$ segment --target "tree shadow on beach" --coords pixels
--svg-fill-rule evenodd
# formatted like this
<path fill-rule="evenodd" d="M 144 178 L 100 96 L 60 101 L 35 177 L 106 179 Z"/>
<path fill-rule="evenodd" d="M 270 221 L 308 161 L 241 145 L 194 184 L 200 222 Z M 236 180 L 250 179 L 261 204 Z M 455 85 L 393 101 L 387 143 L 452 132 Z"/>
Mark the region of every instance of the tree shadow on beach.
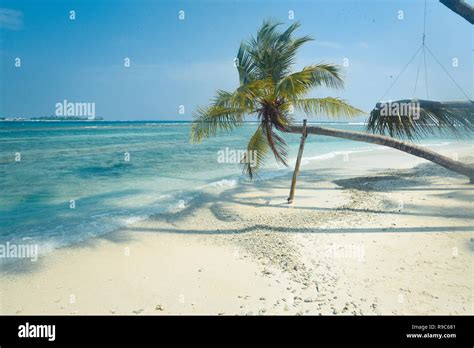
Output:
<path fill-rule="evenodd" d="M 5 277 L 23 274 L 33 273 L 39 270 L 43 267 L 43 261 L 40 256 L 36 261 L 32 261 L 29 259 L 22 259 L 11 262 L 6 263 L 2 262 L 0 265 L 0 276 Z"/>
<path fill-rule="evenodd" d="M 394 233 L 422 233 L 457 232 L 470 232 L 474 231 L 474 226 L 457 226 L 449 227 L 443 226 L 421 227 L 389 227 L 385 228 L 381 227 L 340 228 L 309 228 L 311 227 L 295 228 L 281 227 L 272 225 L 260 224 L 256 224 L 248 227 L 215 231 L 211 229 L 176 229 L 153 227 L 154 228 L 144 227 L 130 227 L 124 230 L 143 233 L 163 232 L 172 233 L 195 234 L 239 234 L 258 231 L 265 232 L 288 233 L 374 233 L 379 233 L 383 232 Z"/>
<path fill-rule="evenodd" d="M 428 168 L 439 168 L 429 162 L 401 172 L 384 174 L 374 177 L 357 177 L 332 180 L 336 187 L 321 187 L 314 184 L 321 180 L 328 180 L 328 173 L 321 171 L 317 176 L 305 173 L 305 180 L 297 184 L 297 189 L 312 190 L 316 196 L 328 195 L 332 192 L 352 189 L 367 192 L 385 192 L 409 190 L 443 191 L 435 196 L 454 200 L 472 201 L 471 187 L 467 185 L 445 185 L 438 187 L 430 181 L 429 177 L 418 177 L 420 171 L 425 173 Z M 289 181 L 290 175 L 288 174 L 276 180 L 253 182 L 242 182 L 238 187 L 225 190 L 219 194 L 201 193 L 198 199 L 192 200 L 185 209 L 171 213 L 156 214 L 152 219 L 165 221 L 176 226 L 181 220 L 193 215 L 206 204 L 214 216 L 221 221 L 230 222 L 234 220 L 232 215 L 226 212 L 225 207 L 230 204 L 240 205 L 257 208 L 264 208 L 268 207 L 285 210 L 289 208 L 285 197 L 276 196 L 271 194 L 254 197 L 246 197 L 245 194 L 258 190 L 258 192 L 266 192 L 279 189 L 289 189 Z M 401 210 L 388 207 L 379 209 L 362 208 L 345 206 L 331 208 L 320 206 L 299 206 L 292 209 L 306 210 L 323 213 L 337 211 L 357 213 L 363 213 L 417 216 L 427 218 L 440 216 L 440 212 L 427 210 L 416 204 L 405 204 L 405 209 Z M 460 212 L 464 208 L 452 205 L 442 207 L 442 216 L 446 218 L 466 218 L 466 213 Z M 443 169 L 438 176 L 453 176 L 451 172 Z M 455 173 L 454 177 L 462 177 Z M 274 203 L 280 199 L 282 203 Z"/>
<path fill-rule="evenodd" d="M 400 211 L 387 208 L 377 209 L 368 209 L 346 206 L 331 208 L 320 206 L 296 206 L 290 209 L 304 211 L 310 214 L 324 214 L 334 212 L 345 212 L 350 213 L 407 215 L 420 217 L 420 227 L 367 227 L 359 226 L 339 228 L 323 228 L 315 226 L 299 227 L 286 227 L 268 224 L 251 223 L 245 227 L 239 227 L 241 220 L 227 210 L 229 205 L 239 206 L 240 205 L 256 209 L 267 208 L 288 210 L 290 206 L 286 202 L 286 197 L 274 195 L 271 191 L 280 189 L 289 190 L 291 172 L 277 179 L 257 182 L 243 181 L 236 187 L 215 192 L 195 191 L 192 198 L 183 207 L 152 215 L 149 219 L 156 223 L 156 227 L 133 225 L 69 246 L 70 250 L 85 248 L 98 248 L 101 241 L 124 245 L 135 240 L 138 233 L 168 233 L 206 235 L 228 234 L 240 234 L 252 232 L 279 233 L 309 233 L 313 234 L 334 233 L 417 233 L 474 232 L 474 226 L 423 226 L 423 218 L 440 217 L 439 212 L 418 210 L 417 204 L 406 204 L 406 209 Z M 426 173 L 426 166 L 432 167 L 432 164 L 423 164 L 421 172 L 418 166 L 411 170 L 394 173 L 383 173 L 373 177 L 362 176 L 349 178 L 345 175 L 330 175 L 330 170 L 325 171 L 321 170 L 318 174 L 308 173 L 301 174 L 304 181 L 298 182 L 297 189 L 311 191 L 316 196 L 327 196 L 334 192 L 348 190 L 357 190 L 363 192 L 384 192 L 410 190 L 440 191 L 439 197 L 467 202 L 472 201 L 472 187 L 460 184 L 437 186 L 430 181 L 429 177 L 423 177 L 420 173 Z M 212 226 L 202 229 L 180 228 L 180 222 L 193 217 L 203 208 L 208 209 L 217 220 L 229 224 L 224 228 L 217 229 Z M 28 273 L 37 271 L 43 266 L 42 257 L 35 262 L 17 262 L 13 265 L 2 266 L 1 275 Z M 452 205 L 442 207 L 442 218 L 470 218 L 465 214 L 460 214 L 458 207 Z M 335 187 L 322 187 L 315 184 L 321 181 L 332 181 Z M 438 176 L 444 174 L 454 177 L 449 171 L 442 171 Z M 470 250 L 474 251 L 474 243 L 468 241 Z M 256 197 L 246 194 L 260 192 Z"/>

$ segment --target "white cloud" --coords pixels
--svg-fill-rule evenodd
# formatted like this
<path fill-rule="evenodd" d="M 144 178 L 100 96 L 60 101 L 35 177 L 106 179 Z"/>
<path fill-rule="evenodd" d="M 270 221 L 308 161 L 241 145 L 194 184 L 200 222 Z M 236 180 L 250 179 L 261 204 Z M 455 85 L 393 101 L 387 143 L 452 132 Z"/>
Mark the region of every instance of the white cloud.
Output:
<path fill-rule="evenodd" d="M 358 43 L 359 46 L 366 49 L 370 47 L 369 46 L 367 42 L 363 41 L 362 41 Z"/>
<path fill-rule="evenodd" d="M 15 10 L 6 8 L 0 8 L 0 28 L 3 28 L 11 30 L 18 30 L 22 28 L 23 24 L 23 13 L 20 11 Z"/>

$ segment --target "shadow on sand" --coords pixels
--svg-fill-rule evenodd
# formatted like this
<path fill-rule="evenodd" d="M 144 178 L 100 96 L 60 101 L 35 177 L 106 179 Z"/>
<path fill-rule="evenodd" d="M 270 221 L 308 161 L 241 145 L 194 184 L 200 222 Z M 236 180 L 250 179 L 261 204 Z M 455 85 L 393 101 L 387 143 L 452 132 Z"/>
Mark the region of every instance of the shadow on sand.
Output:
<path fill-rule="evenodd" d="M 197 197 L 188 202 L 185 208 L 177 211 L 153 215 L 149 219 L 157 222 L 161 221 L 172 227 L 165 228 L 157 227 L 152 228 L 131 226 L 67 247 L 72 250 L 86 248 L 97 248 L 101 240 L 117 244 L 125 244 L 135 240 L 134 233 L 168 233 L 191 234 L 239 234 L 256 231 L 264 231 L 280 233 L 422 233 L 457 232 L 469 232 L 474 231 L 474 226 L 437 226 L 425 227 L 421 218 L 419 227 L 380 227 L 374 228 L 362 227 L 340 228 L 319 228 L 315 227 L 301 228 L 295 228 L 281 227 L 263 224 L 256 224 L 243 228 L 232 228 L 232 220 L 221 210 L 222 204 L 231 204 L 244 205 L 257 208 L 268 207 L 268 204 L 256 202 L 254 198 L 242 198 L 243 194 L 250 192 L 257 186 L 260 191 L 265 192 L 277 188 L 289 189 L 289 175 L 275 180 L 261 181 L 256 184 L 252 182 L 242 182 L 238 187 L 225 190 L 217 194 L 201 191 Z M 338 187 L 330 188 L 313 187 L 310 183 L 328 178 L 320 172 L 317 176 L 306 173 L 302 175 L 305 180 L 298 184 L 298 189 L 313 190 L 315 195 L 330 195 L 332 191 L 352 189 L 367 192 L 381 192 L 405 190 L 421 190 L 440 191 L 439 196 L 454 200 L 473 201 L 472 192 L 474 188 L 467 185 L 457 185 L 438 187 L 419 187 L 433 185 L 429 179 L 421 175 L 427 168 L 438 167 L 432 164 L 423 164 L 408 171 L 404 171 L 396 174 L 389 173 L 368 177 L 341 178 L 332 181 Z M 218 230 L 212 228 L 206 229 L 179 229 L 179 222 L 196 214 L 199 209 L 206 206 L 209 208 L 212 214 L 218 219 L 225 222 L 229 222 L 229 228 Z M 326 212 L 335 210 L 360 213 L 410 215 L 424 217 L 439 216 L 439 213 L 426 213 L 416 212 L 416 205 L 412 211 L 395 211 L 387 209 L 374 210 L 343 207 L 334 209 L 323 207 L 296 207 L 292 209 L 309 210 L 315 212 Z M 2 265 L 1 274 L 17 274 L 34 272 L 42 268 L 42 256 L 35 262 L 24 260 L 10 264 Z M 443 207 L 443 217 L 450 218 L 469 218 L 465 215 L 460 215 L 455 207 Z M 282 204 L 270 206 L 276 209 L 288 209 L 288 205 L 284 203 L 282 196 Z M 277 197 L 269 195 L 257 197 L 261 201 L 269 201 Z M 468 240 L 470 250 L 474 251 L 474 243 Z M 440 173 L 453 177 L 452 173 L 447 170 Z"/>

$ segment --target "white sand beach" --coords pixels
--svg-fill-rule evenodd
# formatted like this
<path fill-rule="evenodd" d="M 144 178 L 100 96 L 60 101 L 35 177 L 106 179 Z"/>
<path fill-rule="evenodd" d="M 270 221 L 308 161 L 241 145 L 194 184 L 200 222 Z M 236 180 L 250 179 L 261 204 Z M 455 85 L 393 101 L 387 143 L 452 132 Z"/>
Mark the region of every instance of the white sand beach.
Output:
<path fill-rule="evenodd" d="M 466 178 L 415 157 L 390 149 L 377 149 L 370 152 L 352 154 L 344 159 L 342 155 L 326 160 L 311 162 L 302 166 L 293 205 L 286 204 L 290 183 L 290 174 L 269 180 L 243 183 L 233 187 L 208 187 L 203 200 L 193 201 L 175 212 L 156 216 L 84 243 L 50 252 L 35 262 L 26 261 L 7 268 L 1 273 L 1 314 L 150 314 L 291 315 L 470 314 L 474 314 L 474 214 L 473 199 L 474 187 Z M 473 146 L 456 143 L 435 150 L 448 155 L 457 154 L 462 161 L 473 162 Z"/>

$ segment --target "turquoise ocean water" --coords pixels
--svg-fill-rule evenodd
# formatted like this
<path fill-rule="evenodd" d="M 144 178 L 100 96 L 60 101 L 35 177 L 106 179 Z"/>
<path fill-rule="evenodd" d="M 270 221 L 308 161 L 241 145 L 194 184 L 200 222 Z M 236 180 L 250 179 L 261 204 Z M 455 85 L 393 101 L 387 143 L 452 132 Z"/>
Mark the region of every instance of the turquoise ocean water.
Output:
<path fill-rule="evenodd" d="M 243 178 L 238 164 L 217 162 L 217 151 L 225 149 L 245 149 L 246 141 L 255 129 L 255 124 L 249 123 L 235 131 L 210 139 L 199 145 L 189 143 L 190 124 L 185 122 L 118 122 L 101 121 L 97 122 L 0 122 L 0 243 L 37 243 L 43 251 L 60 246 L 74 243 L 109 232 L 154 213 L 163 212 L 179 205 L 185 205 L 206 185 L 236 185 Z M 363 151 L 374 149 L 372 145 L 327 137 L 315 137 L 309 136 L 304 157 L 309 160 L 321 160 L 329 158 L 339 151 Z M 278 167 L 270 157 L 260 179 L 280 173 L 286 173 L 287 169 Z M 299 140 L 299 135 L 289 135 L 285 137 L 290 145 L 290 158 L 295 158 Z M 433 137 L 421 143 L 441 145 L 454 141 L 450 137 Z M 363 130 L 363 125 L 345 124 L 330 124 L 331 127 L 352 130 Z"/>

